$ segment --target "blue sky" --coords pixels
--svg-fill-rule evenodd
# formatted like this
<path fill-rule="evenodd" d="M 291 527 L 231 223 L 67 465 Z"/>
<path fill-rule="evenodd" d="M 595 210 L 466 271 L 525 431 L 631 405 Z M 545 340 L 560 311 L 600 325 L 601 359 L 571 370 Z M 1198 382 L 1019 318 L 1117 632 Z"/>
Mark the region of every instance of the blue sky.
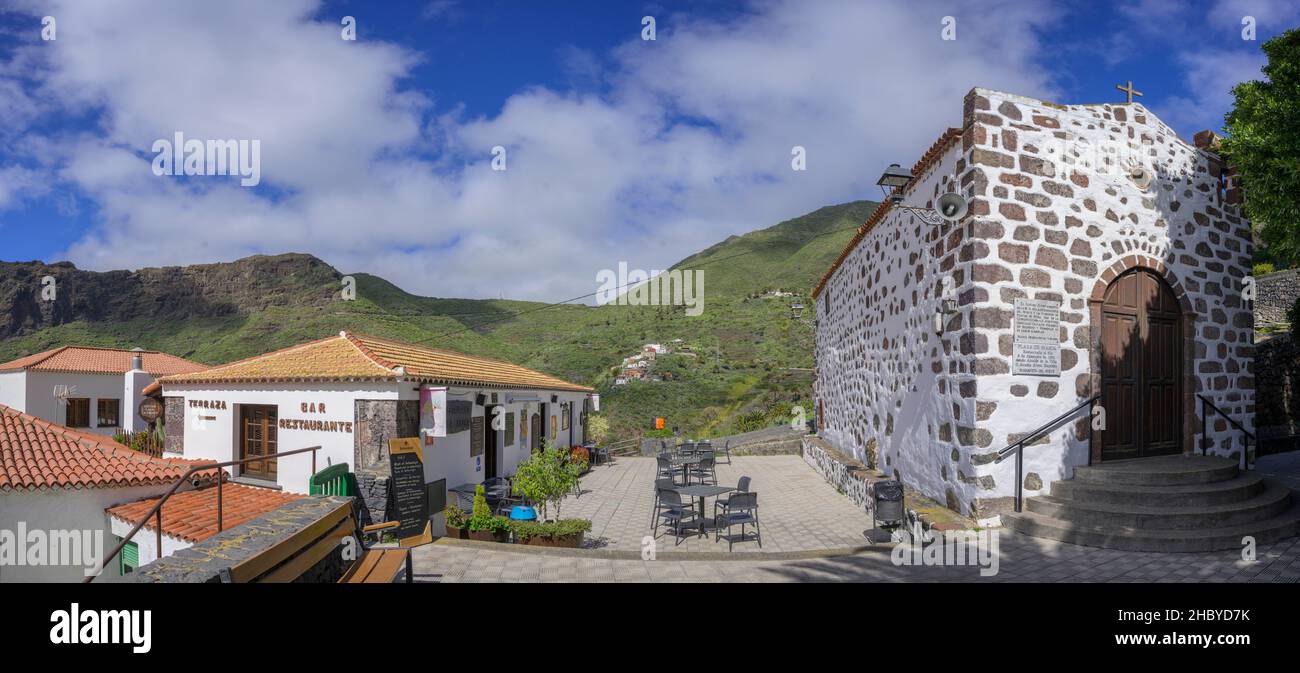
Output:
<path fill-rule="evenodd" d="M 804 2 L 462 1 L 361 2 L 300 0 L 215 3 L 0 0 L 0 260 L 71 260 L 83 268 L 104 269 L 225 261 L 255 253 L 312 252 L 343 270 L 374 272 L 422 295 L 558 299 L 595 290 L 595 273 L 627 261 L 633 268 L 658 269 L 722 239 L 833 203 L 878 196 L 873 179 L 888 162 L 910 163 L 948 125 L 959 124 L 963 94 L 979 85 L 1072 104 L 1123 100 L 1114 84 L 1132 79 L 1150 109 L 1184 135 L 1221 126 L 1232 85 L 1258 73 L 1261 42 L 1300 22 L 1296 3 L 1243 0 L 1103 2 Z M 194 138 L 253 138 L 262 142 L 262 183 L 249 189 L 226 177 L 160 178 L 150 172 L 152 142 L 179 130 Z M 793 145 L 807 147 L 809 170 L 793 174 L 787 165 Z M 340 18 L 356 17 L 358 41 L 340 40 Z M 507 171 L 491 171 L 492 146 L 507 148 Z M 55 41 L 39 39 L 44 15 L 58 21 Z M 956 19 L 956 41 L 939 39 L 944 16 Z M 643 16 L 656 18 L 656 41 L 641 40 Z M 1241 39 L 1245 16 L 1255 16 L 1258 41 Z"/>

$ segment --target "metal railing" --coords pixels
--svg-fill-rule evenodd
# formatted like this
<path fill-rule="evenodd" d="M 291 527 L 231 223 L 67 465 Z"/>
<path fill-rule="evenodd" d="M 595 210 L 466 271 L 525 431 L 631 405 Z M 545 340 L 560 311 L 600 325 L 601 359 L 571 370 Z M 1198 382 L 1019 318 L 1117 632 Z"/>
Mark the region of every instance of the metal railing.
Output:
<path fill-rule="evenodd" d="M 1233 427 L 1243 434 L 1243 447 L 1241 465 L 1243 471 L 1247 471 L 1249 467 L 1248 456 L 1251 442 L 1255 440 L 1255 435 L 1218 407 L 1208 398 L 1201 394 L 1196 394 L 1202 404 L 1201 408 L 1202 432 L 1202 455 L 1208 455 L 1209 442 L 1208 427 L 1209 411 L 1213 411 L 1224 418 Z"/>
<path fill-rule="evenodd" d="M 158 501 L 132 528 L 105 558 L 100 567 L 101 573 L 143 527 L 151 518 L 155 518 L 156 532 L 157 558 L 162 558 L 163 542 L 163 505 L 177 490 L 183 484 L 197 473 L 215 470 L 219 473 L 216 478 L 217 524 L 218 533 L 224 530 L 223 513 L 223 498 L 224 468 L 242 464 L 279 458 L 308 452 L 312 453 L 312 474 L 316 474 L 316 452 L 320 450 L 320 445 L 291 451 L 217 463 L 203 463 L 189 468 Z M 87 576 L 83 583 L 91 583 L 99 574 Z"/>
<path fill-rule="evenodd" d="M 1009 455 L 1014 452 L 1016 459 L 1016 486 L 1014 512 L 1021 512 L 1023 495 L 1023 449 L 1025 445 L 1054 430 L 1081 410 L 1092 405 L 1100 398 L 1100 394 L 1091 397 L 1075 407 L 1024 436 L 1014 443 L 999 451 L 995 463 L 1000 463 Z M 1088 422 L 1088 464 L 1091 465 L 1093 444 L 1093 432 L 1092 423 Z"/>

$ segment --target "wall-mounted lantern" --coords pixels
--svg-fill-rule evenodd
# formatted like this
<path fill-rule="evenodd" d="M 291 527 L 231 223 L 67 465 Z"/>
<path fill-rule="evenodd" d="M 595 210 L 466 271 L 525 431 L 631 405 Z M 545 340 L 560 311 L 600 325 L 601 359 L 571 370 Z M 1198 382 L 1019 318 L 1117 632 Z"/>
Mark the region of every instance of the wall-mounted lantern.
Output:
<path fill-rule="evenodd" d="M 940 305 L 934 316 L 934 330 L 936 334 L 941 334 L 945 331 L 945 327 L 951 316 L 956 314 L 958 310 L 956 299 L 946 298 L 941 300 Z"/>

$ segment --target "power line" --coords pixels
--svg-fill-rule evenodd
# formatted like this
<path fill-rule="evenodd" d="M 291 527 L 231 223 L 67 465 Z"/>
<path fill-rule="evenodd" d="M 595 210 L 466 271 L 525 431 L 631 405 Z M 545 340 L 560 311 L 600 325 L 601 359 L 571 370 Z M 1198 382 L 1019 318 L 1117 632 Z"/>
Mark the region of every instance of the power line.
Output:
<path fill-rule="evenodd" d="M 488 325 L 531 313 L 569 304 L 575 301 L 588 298 L 599 294 L 599 290 L 594 292 L 538 307 L 532 308 L 493 319 L 470 325 L 426 339 L 425 342 L 430 342 Z M 848 231 L 856 231 L 862 225 L 825 231 L 806 239 L 805 243 L 833 234 Z M 751 254 L 760 250 L 751 250 L 737 254 L 711 260 L 698 265 L 697 268 Z M 643 281 L 633 284 L 629 283 L 619 287 L 619 290 L 640 285 L 647 281 Z"/>

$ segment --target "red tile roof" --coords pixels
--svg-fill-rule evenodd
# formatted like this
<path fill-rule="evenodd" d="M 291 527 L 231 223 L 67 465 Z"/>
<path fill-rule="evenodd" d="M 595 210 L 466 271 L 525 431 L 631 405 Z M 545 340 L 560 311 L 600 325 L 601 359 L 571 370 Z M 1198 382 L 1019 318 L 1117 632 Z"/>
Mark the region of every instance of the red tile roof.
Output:
<path fill-rule="evenodd" d="M 812 297 L 817 298 L 835 272 L 861 241 L 891 209 L 893 204 L 887 199 L 876 208 L 847 244 L 835 261 L 822 277 L 812 292 Z M 961 138 L 962 129 L 948 128 L 913 166 L 911 173 L 918 178 L 933 165 L 954 142 Z"/>
<path fill-rule="evenodd" d="M 214 486 L 175 493 L 162 507 L 163 534 L 197 543 L 217 533 L 217 494 Z M 223 515 L 222 523 L 225 530 L 256 518 L 279 507 L 307 496 L 265 488 L 227 483 L 222 488 Z M 125 522 L 134 524 L 151 511 L 161 497 L 145 499 L 108 508 L 107 513 Z M 156 520 L 152 518 L 143 528 L 152 531 L 157 531 Z"/>
<path fill-rule="evenodd" d="M 108 488 L 172 483 L 194 465 L 213 461 L 197 461 L 174 458 L 154 458 L 126 447 L 106 436 L 70 429 L 0 405 L 0 491 L 61 487 L 86 488 Z"/>
<path fill-rule="evenodd" d="M 122 374 L 132 369 L 132 357 L 137 353 L 143 356 L 143 370 L 154 376 L 160 376 L 190 373 L 205 370 L 208 366 L 161 352 L 73 346 L 66 346 L 28 356 L 0 365 L 0 371 L 13 371 L 20 370 L 100 374 Z"/>
<path fill-rule="evenodd" d="M 162 385 L 248 382 L 397 380 L 399 367 L 405 380 L 455 385 L 592 392 L 592 388 L 576 384 L 511 363 L 344 331 L 338 335 L 193 373 L 161 378 Z"/>

